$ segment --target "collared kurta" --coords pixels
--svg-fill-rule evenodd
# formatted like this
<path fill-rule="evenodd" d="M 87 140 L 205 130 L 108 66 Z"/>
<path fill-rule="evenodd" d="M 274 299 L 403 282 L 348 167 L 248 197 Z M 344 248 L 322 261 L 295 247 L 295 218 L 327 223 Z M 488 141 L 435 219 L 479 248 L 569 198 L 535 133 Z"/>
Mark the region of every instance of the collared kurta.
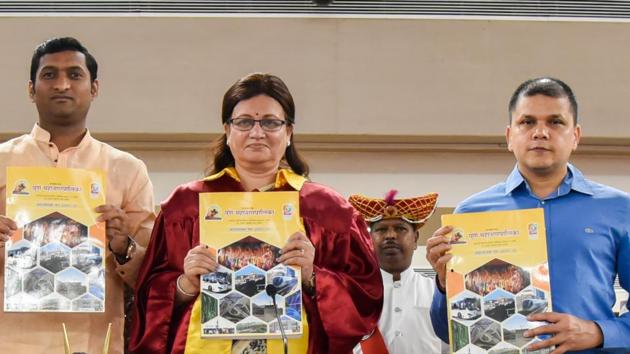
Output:
<path fill-rule="evenodd" d="M 93 169 L 103 170 L 106 175 L 106 202 L 124 209 L 130 220 L 131 230 L 139 246 L 134 258 L 121 267 L 110 252 L 106 250 L 106 295 L 105 313 L 22 313 L 0 312 L 0 332 L 2 336 L 0 343 L 0 353 L 23 354 L 52 353 L 64 353 L 62 323 L 66 324 L 73 351 L 83 351 L 93 354 L 101 354 L 108 324 L 112 322 L 112 334 L 110 348 L 110 353 L 122 353 L 124 349 L 123 333 L 124 327 L 124 280 L 133 283 L 138 268 L 141 262 L 154 219 L 154 211 L 153 189 L 144 163 L 130 154 L 116 149 L 95 139 L 87 132 L 79 144 L 60 152 L 50 140 L 50 134 L 36 124 L 30 133 L 10 140 L 0 145 L 0 216 L 6 213 L 6 168 L 10 166 L 30 166 Z M 4 243 L 0 251 L 0 285 L 4 288 Z M 3 296 L 0 296 L 0 310 L 4 307 Z"/>
<path fill-rule="evenodd" d="M 316 292 L 314 296 L 303 295 L 303 303 L 308 317 L 308 353 L 330 353 L 341 354 L 350 353 L 357 342 L 375 328 L 381 311 L 383 293 L 381 277 L 370 237 L 363 219 L 342 196 L 327 187 L 307 181 L 287 170 L 279 170 L 273 190 L 298 190 L 301 215 L 307 235 L 315 248 L 314 270 L 316 274 Z M 130 348 L 138 354 L 193 353 L 199 348 L 187 347 L 187 339 L 197 335 L 188 333 L 192 313 L 193 321 L 198 321 L 198 314 L 193 314 L 193 302 L 175 307 L 176 280 L 183 272 L 184 258 L 189 250 L 199 244 L 198 193 L 211 192 L 237 192 L 244 191 L 234 168 L 229 168 L 203 181 L 195 181 L 178 187 L 162 205 L 143 266 L 140 271 L 136 293 L 136 306 Z M 213 349 L 206 351 L 215 354 L 230 353 L 230 341 L 212 340 L 196 341 L 194 346 L 211 345 Z"/>
<path fill-rule="evenodd" d="M 400 280 L 393 281 L 393 275 L 381 269 L 384 286 L 384 300 L 382 313 L 378 325 L 389 354 L 414 354 L 419 353 L 438 354 L 447 352 L 446 345 L 438 338 L 433 329 L 429 315 L 434 289 L 434 279 L 426 277 L 414 271 L 411 266 L 400 274 Z M 356 346 L 354 352 L 356 354 L 362 353 L 360 346 Z"/>

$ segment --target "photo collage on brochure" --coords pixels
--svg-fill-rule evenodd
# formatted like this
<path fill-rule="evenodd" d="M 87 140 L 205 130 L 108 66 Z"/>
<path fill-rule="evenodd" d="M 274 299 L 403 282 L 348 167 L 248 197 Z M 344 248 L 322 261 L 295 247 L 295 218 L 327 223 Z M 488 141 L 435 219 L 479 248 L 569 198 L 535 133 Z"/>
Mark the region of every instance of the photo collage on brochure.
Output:
<path fill-rule="evenodd" d="M 103 312 L 105 300 L 105 235 L 104 224 L 95 222 L 94 207 L 104 203 L 103 180 L 99 172 L 82 170 L 54 168 L 9 168 L 7 190 L 7 215 L 17 221 L 19 228 L 5 245 L 5 267 L 4 310 L 10 312 Z"/>
<path fill-rule="evenodd" d="M 299 194 L 293 190 L 261 193 L 247 192 L 200 193 L 200 241 L 214 251 L 219 266 L 216 271 L 201 276 L 200 336 L 205 338 L 246 339 L 268 339 L 281 338 L 281 328 L 289 338 L 302 335 L 302 296 L 300 268 L 287 266 L 278 262 L 282 247 L 291 235 L 303 229 L 299 212 Z M 275 291 L 274 299 L 270 296 Z"/>
<path fill-rule="evenodd" d="M 206 274 L 201 277 L 202 315 L 202 336 L 239 335 L 244 338 L 264 338 L 281 334 L 271 297 L 266 292 L 267 285 L 272 284 L 278 292 L 275 296 L 279 317 L 287 335 L 301 333 L 301 317 L 302 307 L 299 274 L 294 268 L 277 263 L 276 259 L 280 256 L 280 249 L 252 236 L 249 236 L 216 251 L 219 267 L 216 272 Z"/>
<path fill-rule="evenodd" d="M 530 339 L 524 336 L 525 331 L 546 324 L 538 321 L 527 321 L 527 315 L 552 311 L 551 291 L 546 250 L 546 234 L 543 212 L 539 209 L 520 210 L 442 215 L 442 225 L 453 225 L 453 231 L 447 236 L 452 247 L 451 251 L 452 257 L 447 266 L 447 299 L 451 352 L 457 354 L 545 354 L 553 352 L 553 348 L 530 351 L 526 349 L 533 343 L 546 339 L 546 335 Z"/>
<path fill-rule="evenodd" d="M 525 353 L 546 354 L 553 350 L 528 351 L 526 347 L 542 338 L 527 338 L 522 335 L 525 331 L 539 326 L 544 323 L 527 321 L 526 317 L 531 314 L 549 311 L 550 294 L 545 284 L 539 282 L 535 279 L 548 271 L 545 264 L 534 269 L 521 267 L 496 259 L 489 262 L 463 276 L 464 289 L 449 301 L 450 319 L 453 353 L 464 353 L 518 354 Z"/>

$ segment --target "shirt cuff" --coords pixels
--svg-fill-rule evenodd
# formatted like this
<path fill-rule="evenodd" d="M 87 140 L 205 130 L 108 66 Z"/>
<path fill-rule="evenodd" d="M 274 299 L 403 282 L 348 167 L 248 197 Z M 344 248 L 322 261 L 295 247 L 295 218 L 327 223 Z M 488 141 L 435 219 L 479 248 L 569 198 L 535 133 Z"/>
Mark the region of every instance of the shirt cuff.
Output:
<path fill-rule="evenodd" d="M 446 295 L 439 290 L 434 291 L 430 311 L 430 317 L 433 328 L 436 335 L 445 343 L 449 343 L 448 319 L 447 302 Z"/>
<path fill-rule="evenodd" d="M 436 272 L 435 278 L 435 282 L 437 290 L 442 294 L 446 295 L 446 289 L 442 289 L 441 285 L 440 285 L 437 273 Z"/>
<path fill-rule="evenodd" d="M 619 319 L 607 319 L 603 320 L 596 320 L 594 321 L 599 327 L 602 333 L 603 339 L 602 343 L 601 348 L 606 349 L 612 349 L 623 348 L 627 349 L 628 343 L 628 336 L 623 329 Z"/>
<path fill-rule="evenodd" d="M 119 264 L 113 256 L 115 267 L 116 273 L 120 276 L 125 283 L 134 288 L 137 277 L 139 269 L 142 264 L 146 250 L 147 249 L 136 243 L 136 248 L 131 258 L 127 262 L 123 264 Z"/>

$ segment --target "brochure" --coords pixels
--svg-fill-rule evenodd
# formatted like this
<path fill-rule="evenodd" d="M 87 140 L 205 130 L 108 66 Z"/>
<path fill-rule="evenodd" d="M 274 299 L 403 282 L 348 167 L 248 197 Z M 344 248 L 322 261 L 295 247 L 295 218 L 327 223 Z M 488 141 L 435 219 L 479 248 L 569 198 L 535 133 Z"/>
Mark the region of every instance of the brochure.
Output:
<path fill-rule="evenodd" d="M 551 353 L 550 348 L 531 352 L 526 350 L 527 346 L 542 338 L 527 338 L 522 335 L 527 330 L 545 324 L 544 322 L 530 322 L 525 318 L 530 314 L 551 311 L 552 307 L 546 244 L 546 235 L 543 209 L 526 209 L 522 210 L 442 215 L 442 224 L 454 226 L 450 236 L 452 258 L 447 265 L 447 295 L 451 353 L 494 353 L 498 354 Z"/>
<path fill-rule="evenodd" d="M 303 230 L 299 214 L 299 196 L 297 192 L 225 192 L 223 193 L 200 193 L 200 241 L 215 251 L 219 265 L 217 271 L 201 276 L 201 298 L 202 338 L 230 338 L 235 339 L 282 338 L 272 299 L 265 291 L 271 284 L 276 291 L 275 298 L 281 323 L 288 337 L 299 337 L 302 333 L 302 318 L 301 277 L 299 268 L 285 266 L 277 262 L 281 249 L 292 234 Z"/>
<path fill-rule="evenodd" d="M 5 245 L 4 294 L 4 311 L 13 312 L 104 312 L 105 296 L 105 250 L 106 244 L 105 223 L 96 221 L 98 214 L 93 211 L 96 207 L 105 203 L 104 176 L 101 171 L 61 168 L 39 167 L 7 167 L 7 187 L 6 214 L 17 223 L 18 229 Z"/>

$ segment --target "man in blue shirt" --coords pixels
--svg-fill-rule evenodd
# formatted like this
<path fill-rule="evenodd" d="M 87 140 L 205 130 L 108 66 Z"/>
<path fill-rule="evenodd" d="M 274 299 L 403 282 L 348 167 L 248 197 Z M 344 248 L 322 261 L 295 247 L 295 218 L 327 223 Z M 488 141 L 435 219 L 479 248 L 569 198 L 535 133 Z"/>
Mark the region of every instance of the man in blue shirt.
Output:
<path fill-rule="evenodd" d="M 569 352 L 590 353 L 615 352 L 630 353 L 630 312 L 616 318 L 612 310 L 615 301 L 614 278 L 619 275 L 621 287 L 630 289 L 630 198 L 627 193 L 585 179 L 581 172 L 568 162 L 571 154 L 577 148 L 581 135 L 581 127 L 577 122 L 578 112 L 576 99 L 570 87 L 560 80 L 549 78 L 538 78 L 522 83 L 514 93 L 509 104 L 510 123 L 506 131 L 508 150 L 514 153 L 517 162 L 515 168 L 505 181 L 466 199 L 454 211 L 459 213 L 536 208 L 544 208 L 547 236 L 547 245 L 553 306 L 554 312 L 534 314 L 527 318 L 531 321 L 545 321 L 549 324 L 525 332 L 525 336 L 532 337 L 543 335 L 546 339 L 530 345 L 526 349 L 533 350 L 557 346 L 553 354 Z M 434 293 L 431 315 L 434 328 L 442 340 L 448 341 L 447 309 L 445 293 L 446 264 L 451 258 L 447 235 L 453 228 L 446 226 L 437 230 L 427 242 L 427 258 L 437 273 L 437 286 L 439 290 Z"/>

